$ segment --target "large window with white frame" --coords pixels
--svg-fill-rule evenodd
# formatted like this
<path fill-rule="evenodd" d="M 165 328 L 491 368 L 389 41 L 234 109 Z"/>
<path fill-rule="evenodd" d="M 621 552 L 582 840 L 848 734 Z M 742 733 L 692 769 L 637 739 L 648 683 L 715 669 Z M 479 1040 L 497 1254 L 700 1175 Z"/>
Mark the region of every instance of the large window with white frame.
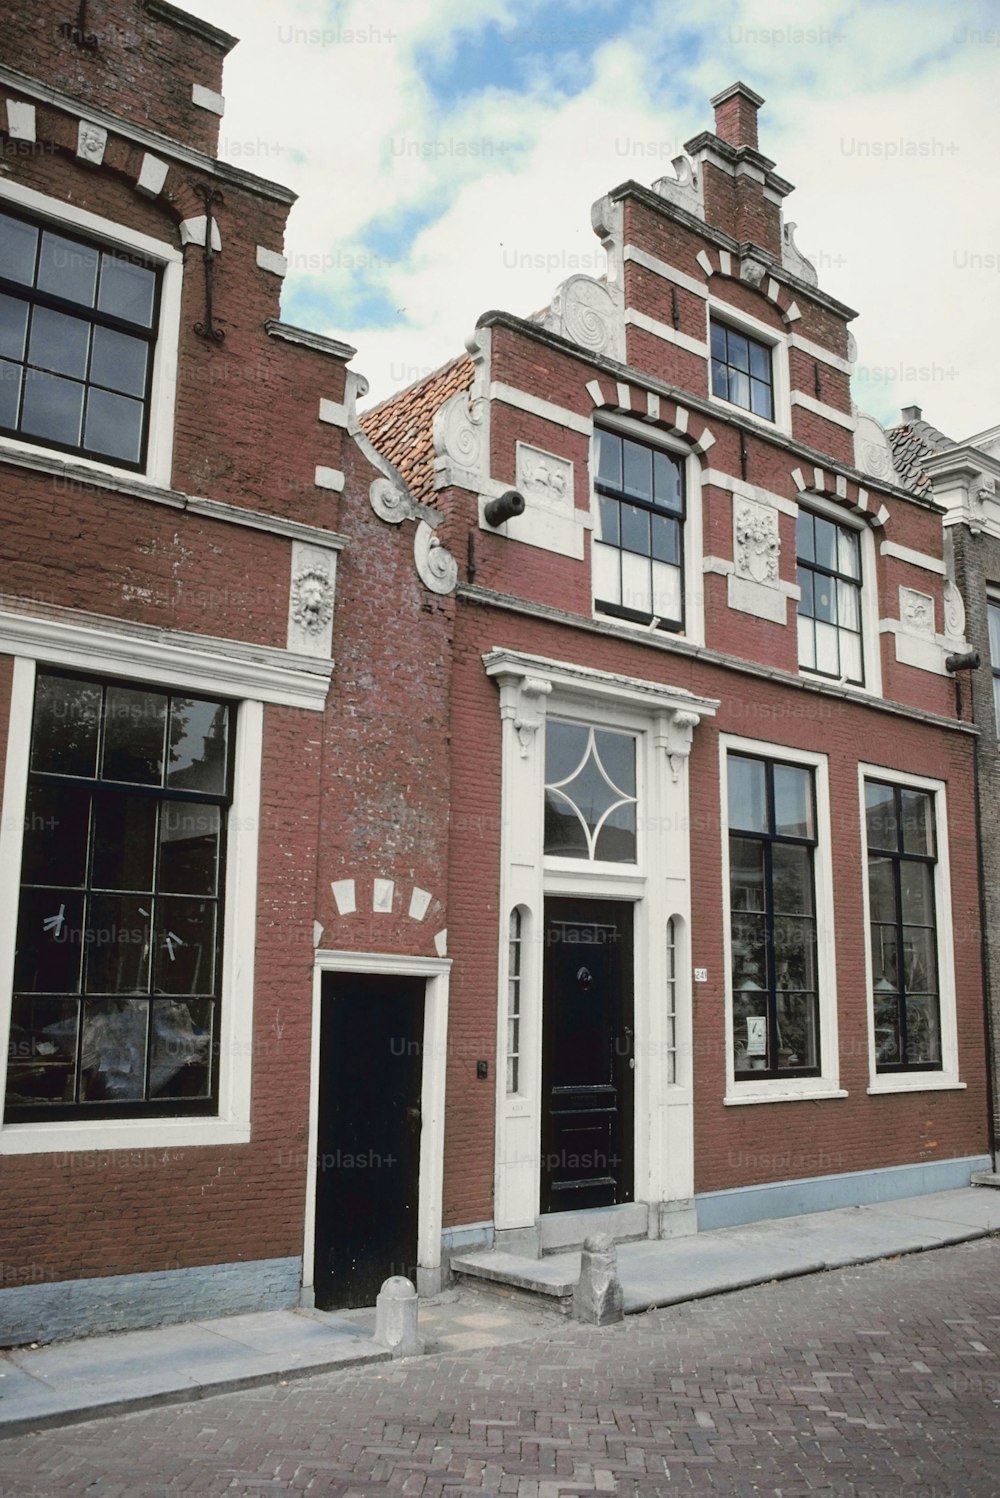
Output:
<path fill-rule="evenodd" d="M 797 577 L 800 593 L 798 608 L 798 655 L 800 671 L 860 686 L 865 684 L 863 617 L 862 533 L 857 529 L 807 507 L 800 507 L 797 524 Z"/>
<path fill-rule="evenodd" d="M 597 612 L 675 632 L 685 628 L 685 572 L 684 537 L 686 510 L 685 459 L 661 446 L 643 442 L 615 430 L 596 430 L 595 488 L 597 495 L 597 528 L 593 543 L 593 586 Z"/>
<path fill-rule="evenodd" d="M 226 829 L 232 794 L 233 706 L 222 700 L 150 688 L 140 683 L 40 670 L 35 684 L 6 1085 L 5 1122 L 212 1113 L 217 1105 Z"/>
<path fill-rule="evenodd" d="M 1000 598 L 990 597 L 987 602 L 989 637 L 993 690 L 994 713 L 997 732 L 1000 736 Z"/>
<path fill-rule="evenodd" d="M 183 256 L 179 248 L 16 183 L 0 182 L 0 444 L 28 453 L 37 451 L 102 470 L 130 471 L 155 483 L 169 485 Z"/>

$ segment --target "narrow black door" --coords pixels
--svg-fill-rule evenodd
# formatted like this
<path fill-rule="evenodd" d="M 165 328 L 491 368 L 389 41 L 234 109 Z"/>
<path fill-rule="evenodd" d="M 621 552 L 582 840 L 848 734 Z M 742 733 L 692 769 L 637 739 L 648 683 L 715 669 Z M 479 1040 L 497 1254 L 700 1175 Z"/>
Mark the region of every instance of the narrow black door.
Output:
<path fill-rule="evenodd" d="M 331 974 L 324 979 L 321 1026 L 314 1284 L 317 1307 L 329 1309 L 374 1305 L 383 1281 L 391 1275 L 415 1276 L 417 1233 L 424 992 L 423 979 Z"/>
<path fill-rule="evenodd" d="M 546 904 L 543 1047 L 543 1094 L 541 1211 L 552 1212 L 604 1206 L 632 1200 L 633 1185 L 632 1138 L 633 1055 L 632 1038 L 632 906 L 622 902 L 551 898 Z"/>

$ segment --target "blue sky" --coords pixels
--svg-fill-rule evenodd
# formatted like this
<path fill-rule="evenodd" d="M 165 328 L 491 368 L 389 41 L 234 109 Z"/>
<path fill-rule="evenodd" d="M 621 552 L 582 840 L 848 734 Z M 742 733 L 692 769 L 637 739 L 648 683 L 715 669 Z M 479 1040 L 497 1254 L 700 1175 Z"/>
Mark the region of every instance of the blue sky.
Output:
<path fill-rule="evenodd" d="M 1000 302 L 1000 201 L 996 169 L 1000 131 L 994 97 L 1000 62 L 1000 14 L 990 0 L 962 0 L 947 8 L 932 0 L 656 0 L 622 4 L 594 0 L 558 5 L 521 0 L 290 0 L 185 0 L 189 9 L 242 38 L 227 64 L 220 156 L 294 187 L 301 195 L 289 221 L 283 316 L 357 345 L 356 365 L 380 397 L 460 351 L 480 312 L 494 306 L 525 314 L 546 305 L 561 280 L 578 268 L 600 275 L 603 256 L 590 228 L 590 204 L 624 179 L 649 183 L 666 174 L 686 140 L 712 125 L 709 96 L 740 77 L 764 96 L 760 147 L 797 188 L 784 205 L 801 250 L 818 264 L 821 287 L 858 310 L 856 401 L 884 422 L 913 402 L 954 437 L 1000 423 L 1000 391 L 990 339 L 982 337 Z"/>

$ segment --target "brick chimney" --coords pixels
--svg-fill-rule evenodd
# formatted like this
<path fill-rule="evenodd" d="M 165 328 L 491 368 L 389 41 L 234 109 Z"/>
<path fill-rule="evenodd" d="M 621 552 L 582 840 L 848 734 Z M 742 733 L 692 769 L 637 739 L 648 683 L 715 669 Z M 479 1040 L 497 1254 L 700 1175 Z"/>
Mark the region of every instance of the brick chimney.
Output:
<path fill-rule="evenodd" d="M 764 101 L 762 97 L 739 80 L 710 99 L 715 111 L 715 130 L 697 136 L 685 145 L 702 179 L 705 223 L 732 236 L 740 244 L 763 249 L 780 262 L 782 253 L 781 201 L 792 187 L 774 172 L 774 163 L 759 151 L 757 114 Z"/>
<path fill-rule="evenodd" d="M 758 146 L 757 113 L 764 102 L 763 98 L 743 83 L 738 81 L 709 100 L 715 110 L 715 134 L 722 140 L 734 147 L 746 146 L 756 150 Z"/>

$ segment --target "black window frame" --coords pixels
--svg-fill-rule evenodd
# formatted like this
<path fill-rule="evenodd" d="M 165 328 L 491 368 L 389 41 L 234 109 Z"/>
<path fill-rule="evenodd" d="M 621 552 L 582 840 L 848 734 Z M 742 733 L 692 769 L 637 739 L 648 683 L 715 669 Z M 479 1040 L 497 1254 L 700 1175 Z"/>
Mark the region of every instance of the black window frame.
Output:
<path fill-rule="evenodd" d="M 25 303 L 28 308 L 22 357 L 2 356 L 0 364 L 16 366 L 22 371 L 15 426 L 0 424 L 0 435 L 36 447 L 70 455 L 131 472 L 144 473 L 147 467 L 152 415 L 154 380 L 163 291 L 163 265 L 120 243 L 81 233 L 59 220 L 30 215 L 0 197 L 0 213 L 37 231 L 31 286 L 4 275 L 0 264 L 0 295 Z M 84 387 L 79 443 L 73 445 L 20 428 L 31 369 Z M 87 375 L 83 378 L 31 364 L 29 358 L 34 308 L 52 311 L 88 323 Z M 134 460 L 86 446 L 87 401 L 92 388 L 123 399 L 133 399 L 142 406 L 142 419 L 138 458 Z M 49 234 L 101 257 L 95 276 L 94 305 L 90 307 L 37 286 L 44 234 Z M 96 305 L 104 256 L 137 265 L 153 274 L 154 284 L 149 326 L 103 311 Z M 93 328 L 100 328 L 141 341 L 147 348 L 145 379 L 141 396 L 129 394 L 90 378 L 94 351 Z"/>
<path fill-rule="evenodd" d="M 727 1043 L 734 1058 L 734 1079 L 737 1084 L 795 1080 L 822 1076 L 822 977 L 819 964 L 819 911 L 817 901 L 816 860 L 820 837 L 815 766 L 732 747 L 726 752 L 727 790 L 731 785 L 733 761 L 739 759 L 763 766 L 765 774 L 766 829 L 762 831 L 733 826 L 727 804 L 726 826 L 729 857 L 729 887 L 726 893 L 731 939 L 730 982 L 733 1009 Z M 774 892 L 773 848 L 778 847 L 807 848 L 809 855 L 809 900 L 811 909 L 813 965 L 815 983 L 814 1014 L 816 1059 L 813 1065 L 779 1065 L 783 1048 L 778 1011 L 778 995 L 789 991 L 778 988 L 779 959 L 775 937 L 776 918 Z M 757 1002 L 766 1005 L 766 1049 L 763 1067 L 737 1066 L 735 1058 L 738 996 L 751 990 L 736 988 L 734 917 L 748 913 L 733 908 L 734 876 L 733 844 L 740 840 L 761 846 L 763 871 L 766 983 L 752 991 Z M 807 774 L 813 834 L 798 836 L 776 832 L 774 771 L 783 768 Z M 785 920 L 791 912 L 780 912 Z"/>
<path fill-rule="evenodd" d="M 869 896 L 868 940 L 870 945 L 873 985 L 875 980 L 874 948 L 876 927 L 891 926 L 897 957 L 896 1023 L 900 1057 L 899 1061 L 884 1061 L 879 1058 L 875 992 L 869 994 L 875 1035 L 875 1067 L 877 1075 L 894 1075 L 944 1071 L 940 945 L 941 939 L 938 906 L 938 799 L 935 792 L 924 787 L 907 785 L 866 773 L 863 785 L 863 809 L 865 817 L 866 880 L 870 880 L 872 858 L 891 860 L 895 918 L 893 922 L 875 921 Z M 936 1036 L 938 1057 L 936 1061 L 911 1061 L 907 1055 L 909 1024 L 907 998 L 932 994 L 936 1001 Z M 931 930 L 933 941 L 935 990 L 911 990 L 906 981 L 905 962 L 900 972 L 900 956 L 906 949 L 905 929 Z M 902 867 L 904 863 L 920 864 L 930 869 L 930 896 L 934 923 L 928 926 L 904 922 L 904 904 L 902 890 Z M 921 854 L 905 848 L 905 825 L 901 802 L 904 794 L 916 794 L 925 797 L 929 805 L 933 842 L 933 853 Z M 870 785 L 892 792 L 896 835 L 896 849 L 871 844 L 869 829 L 867 790 Z"/>
<path fill-rule="evenodd" d="M 709 327 L 710 382 L 712 395 L 772 425 L 776 424 L 776 410 L 773 344 L 753 336 L 737 325 L 727 322 L 725 318 L 710 314 Z M 761 353 L 766 357 L 767 371 L 766 379 L 753 371 L 753 351 Z M 769 411 L 758 410 L 754 403 L 754 393 L 760 387 L 767 392 Z M 747 380 L 747 400 L 740 400 L 732 393 L 741 377 Z M 746 344 L 746 366 L 736 362 L 740 344 Z"/>
<path fill-rule="evenodd" d="M 594 465 L 594 486 L 598 499 L 598 523 L 593 541 L 619 553 L 619 594 L 624 597 L 621 556 L 626 552 L 647 558 L 650 568 L 650 593 L 652 598 L 652 564 L 654 560 L 677 567 L 679 576 L 680 617 L 670 619 L 598 597 L 595 586 L 594 609 L 602 614 L 636 623 L 649 624 L 656 620 L 656 628 L 664 632 L 683 633 L 686 627 L 686 587 L 685 534 L 687 518 L 687 480 L 685 456 L 662 445 L 640 440 L 637 436 L 607 427 L 598 427 L 594 434 L 597 446 Z M 626 488 L 624 478 L 624 461 L 625 443 L 650 454 L 651 473 L 655 474 L 654 458 L 659 455 L 669 461 L 678 472 L 679 506 L 669 507 Z M 653 556 L 651 539 L 649 553 L 636 552 L 622 545 L 622 514 L 625 507 L 668 521 L 675 527 L 679 560 L 675 563 Z M 607 441 L 622 443 L 620 469 L 623 475 L 621 483 L 617 485 L 601 477 L 601 444 Z M 605 526 L 612 513 L 610 506 L 616 506 L 616 541 L 605 537 Z M 655 494 L 655 475 L 651 487 L 651 495 Z"/>
<path fill-rule="evenodd" d="M 213 975 L 211 992 L 188 993 L 155 988 L 155 959 L 151 948 L 145 988 L 86 993 L 82 974 L 89 960 L 90 925 L 85 914 L 81 930 L 81 976 L 76 991 L 63 987 L 50 990 L 19 989 L 15 961 L 4 1124 L 218 1116 L 221 1033 L 224 1015 L 223 964 L 225 950 L 228 823 L 234 797 L 238 704 L 229 697 L 106 674 L 97 675 L 39 663 L 32 714 L 26 808 L 18 898 L 17 926 L 19 940 L 25 892 L 50 891 L 82 895 L 81 910 L 88 912 L 93 898 L 138 899 L 145 891 L 109 890 L 94 879 L 94 859 L 98 844 L 94 823 L 96 809 L 128 797 L 155 801 L 159 807 L 175 803 L 219 808 L 218 852 L 214 895 L 193 895 L 214 905 Z M 101 1004 L 109 1000 L 156 1002 L 209 1002 L 214 1010 L 208 1053 L 207 1092 L 200 1096 L 157 1098 L 148 1092 L 155 1037 L 152 1012 L 146 1025 L 143 1099 L 82 1101 L 83 1077 L 84 1012 L 89 999 Z M 101 774 L 108 719 L 108 690 L 118 688 L 164 696 L 167 725 L 174 698 L 207 703 L 226 713 L 226 744 L 223 792 L 204 791 L 190 785 L 168 786 L 166 757 L 159 785 L 109 779 Z M 77 1018 L 71 1073 L 73 1101 L 12 1102 L 10 1063 L 16 1061 L 14 1031 L 15 1006 L 22 1000 L 77 1001 Z M 32 768 L 40 681 L 56 679 L 102 691 L 94 775 L 80 775 Z M 75 788 L 86 805 L 86 867 L 82 883 L 24 881 L 28 838 L 33 826 L 32 791 L 37 787 Z M 154 869 L 154 886 L 146 898 L 178 901 L 188 896 L 159 886 L 159 876 Z M 160 847 L 160 814 L 158 809 L 156 839 Z M 158 924 L 150 919 L 150 940 Z"/>
<path fill-rule="evenodd" d="M 859 676 L 823 671 L 817 666 L 803 663 L 797 639 L 798 668 L 801 672 L 830 681 L 844 681 L 848 684 L 863 687 L 866 683 L 864 599 L 864 562 L 861 530 L 807 505 L 800 505 L 796 528 L 796 556 L 797 578 L 800 594 L 797 604 L 797 630 L 801 620 L 808 620 L 812 628 L 814 659 L 819 655 L 816 649 L 816 623 L 828 623 L 837 631 L 838 663 L 843 659 L 842 635 L 854 635 L 858 640 Z M 828 523 L 837 532 L 838 566 L 831 568 L 815 559 L 815 525 L 817 521 Z M 836 601 L 837 620 L 822 620 L 813 612 L 808 614 L 805 607 L 807 597 L 814 597 L 818 579 L 827 579 L 827 585 L 833 588 Z M 851 587 L 856 595 L 858 626 L 856 631 L 840 621 L 840 585 Z M 839 567 L 839 539 L 841 534 L 851 538 L 855 547 L 857 562 L 857 577 Z M 813 539 L 813 557 L 805 557 L 801 544 L 803 520 L 811 523 Z"/>

